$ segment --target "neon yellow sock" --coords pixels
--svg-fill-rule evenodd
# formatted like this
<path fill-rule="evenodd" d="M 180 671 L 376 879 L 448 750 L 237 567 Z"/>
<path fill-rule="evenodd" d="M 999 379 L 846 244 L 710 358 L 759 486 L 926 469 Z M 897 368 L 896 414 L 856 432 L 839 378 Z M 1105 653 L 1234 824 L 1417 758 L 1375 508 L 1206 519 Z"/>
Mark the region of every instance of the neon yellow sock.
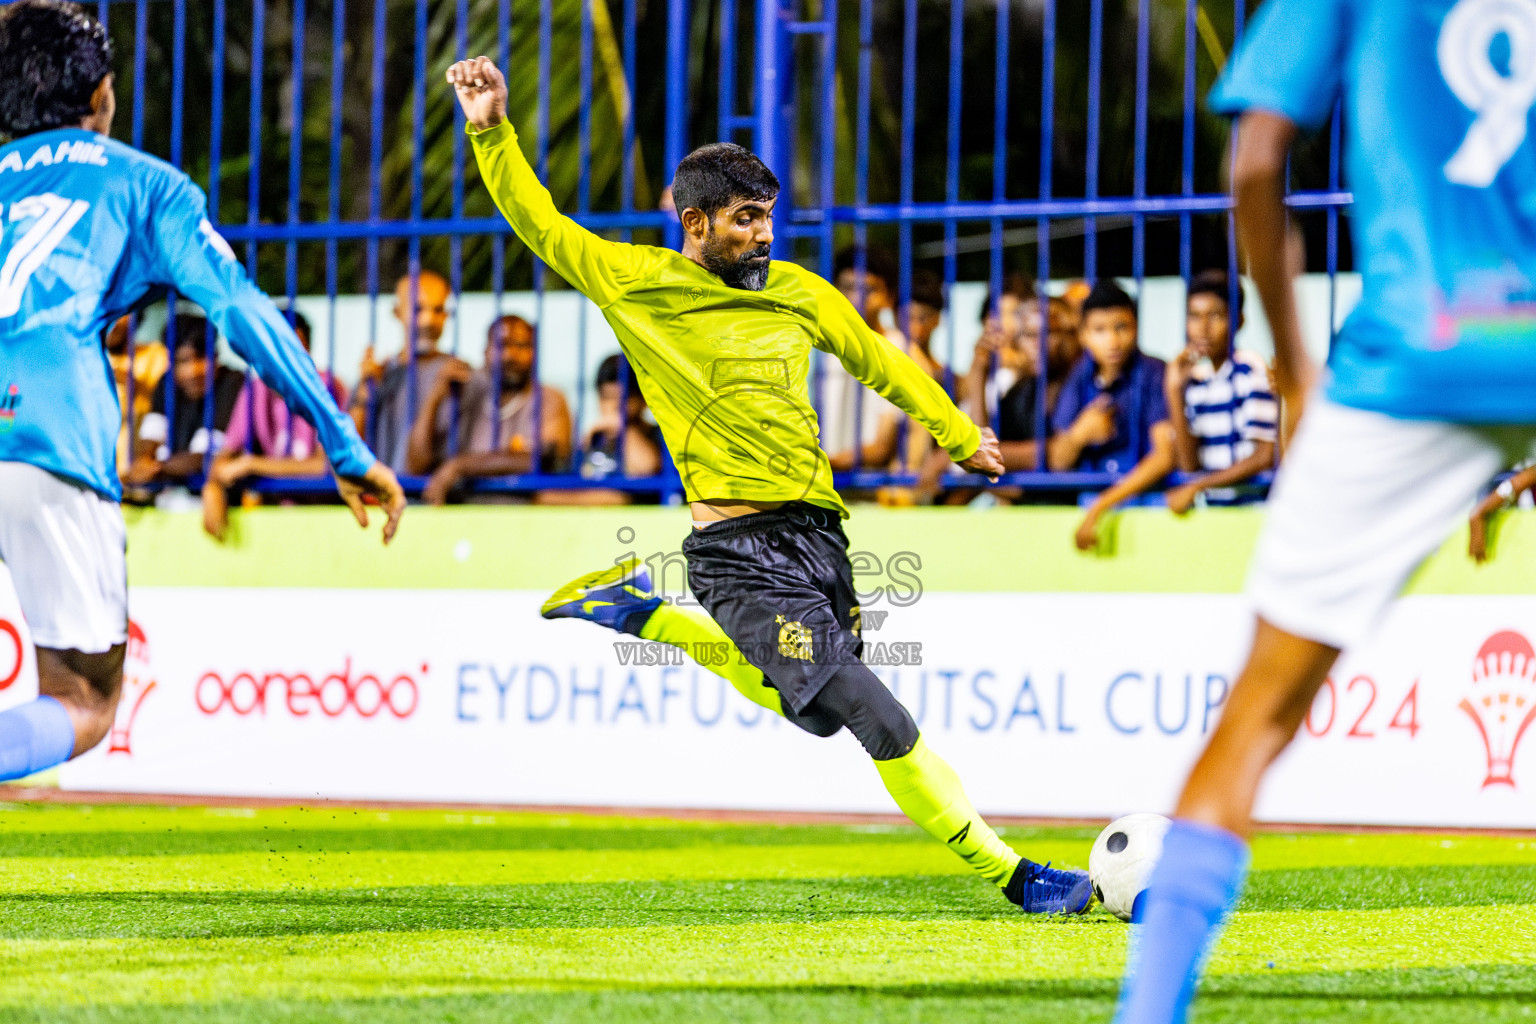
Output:
<path fill-rule="evenodd" d="M 928 748 L 921 735 L 910 753 L 898 758 L 874 762 L 888 791 L 905 814 L 933 837 L 950 848 L 981 875 L 1001 888 L 1005 887 L 1021 859 L 980 817 L 965 794 L 958 776 L 946 762 Z"/>
<path fill-rule="evenodd" d="M 664 643 L 677 647 L 704 667 L 728 680 L 744 697 L 782 716 L 782 702 L 778 691 L 768 684 L 762 671 L 746 661 L 739 650 L 714 620 L 702 612 L 663 603 L 650 617 L 640 632 L 641 639 Z"/>

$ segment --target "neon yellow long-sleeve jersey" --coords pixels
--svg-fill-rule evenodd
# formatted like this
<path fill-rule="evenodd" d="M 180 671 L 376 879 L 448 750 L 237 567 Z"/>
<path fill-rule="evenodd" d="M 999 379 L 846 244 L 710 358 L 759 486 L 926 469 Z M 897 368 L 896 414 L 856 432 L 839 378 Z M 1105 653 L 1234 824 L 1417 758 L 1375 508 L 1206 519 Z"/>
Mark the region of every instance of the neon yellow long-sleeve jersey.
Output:
<path fill-rule="evenodd" d="M 482 132 L 469 131 L 482 176 L 500 210 L 531 251 L 596 304 L 613 329 L 636 375 L 678 468 L 688 500 L 806 501 L 848 513 L 832 486 L 832 468 L 818 445 L 819 425 L 807 393 L 812 346 L 834 355 L 854 376 L 922 423 L 955 459 L 967 458 L 979 447 L 979 429 L 955 407 L 943 390 L 901 351 L 867 326 L 844 296 L 824 280 L 791 262 L 773 261 L 764 290 L 735 289 L 675 250 L 603 240 L 560 213 L 519 147 L 514 129 L 506 122 Z"/>

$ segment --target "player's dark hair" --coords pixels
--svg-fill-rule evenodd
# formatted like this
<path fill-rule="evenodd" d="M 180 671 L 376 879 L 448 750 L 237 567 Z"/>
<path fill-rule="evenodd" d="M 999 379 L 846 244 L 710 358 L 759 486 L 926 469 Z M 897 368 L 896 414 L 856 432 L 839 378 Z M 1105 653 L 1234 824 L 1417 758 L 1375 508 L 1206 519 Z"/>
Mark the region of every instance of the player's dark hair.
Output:
<path fill-rule="evenodd" d="M 1007 272 L 1003 277 L 1001 295 L 1014 297 L 1022 302 L 1035 298 L 1035 289 L 1033 283 L 1020 272 Z M 985 325 L 990 316 L 994 314 L 998 298 L 994 296 L 990 288 L 981 308 L 979 319 Z"/>
<path fill-rule="evenodd" d="M 897 291 L 898 271 L 896 260 L 888 251 L 878 247 L 865 247 L 862 253 L 862 260 L 866 273 L 881 280 L 884 284 L 887 291 L 894 299 Z M 851 245 L 845 247 L 837 252 L 834 259 L 833 278 L 834 282 L 844 271 L 856 269 L 861 261 L 860 247 Z"/>
<path fill-rule="evenodd" d="M 619 382 L 620 377 L 620 368 L 621 356 L 616 353 L 605 358 L 600 364 L 596 374 L 596 384 L 599 388 L 603 385 Z M 627 392 L 631 395 L 637 394 L 638 384 L 633 369 L 629 364 L 625 363 L 624 367 Z"/>
<path fill-rule="evenodd" d="M 1197 274 L 1191 279 L 1187 291 L 1187 297 L 1203 294 L 1218 296 L 1230 308 L 1231 296 L 1230 279 L 1226 271 L 1221 269 L 1208 269 Z M 1237 297 L 1236 309 L 1238 318 L 1242 317 L 1244 306 L 1244 290 L 1239 286 L 1236 293 Z"/>
<path fill-rule="evenodd" d="M 1129 311 L 1133 318 L 1138 317 L 1138 308 L 1135 300 L 1126 292 L 1112 281 L 1102 280 L 1095 283 L 1082 305 L 1081 314 L 1082 319 L 1085 323 L 1090 312 L 1098 310 L 1106 310 L 1123 309 Z"/>
<path fill-rule="evenodd" d="M 72 5 L 51 0 L 23 0 L 0 11 L 0 130 L 14 139 L 57 128 L 76 127 L 92 113 L 91 98 L 102 80 L 112 73 L 113 48 L 104 26 Z"/>
<path fill-rule="evenodd" d="M 942 313 L 946 307 L 943 280 L 937 273 L 926 268 L 918 268 L 913 271 L 910 289 L 910 301 L 926 305 Z"/>
<path fill-rule="evenodd" d="M 781 185 L 771 170 L 751 151 L 739 145 L 721 142 L 703 146 L 693 151 L 678 164 L 672 188 L 674 205 L 679 214 L 690 208 L 698 209 L 712 221 L 720 210 L 742 200 L 752 200 L 766 203 L 776 198 Z"/>

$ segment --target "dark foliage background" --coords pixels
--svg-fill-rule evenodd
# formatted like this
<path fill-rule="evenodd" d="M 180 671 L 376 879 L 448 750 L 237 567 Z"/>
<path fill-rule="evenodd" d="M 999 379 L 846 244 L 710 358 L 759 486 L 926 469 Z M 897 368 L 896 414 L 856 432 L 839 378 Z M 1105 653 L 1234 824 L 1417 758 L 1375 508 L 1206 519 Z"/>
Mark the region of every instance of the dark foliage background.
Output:
<path fill-rule="evenodd" d="M 222 86 L 224 96 L 218 165 L 212 164 L 216 4 L 211 0 L 190 0 L 181 62 L 186 82 L 180 128 L 182 165 L 204 187 L 217 184 L 220 223 L 283 223 L 289 216 L 289 146 L 301 144 L 300 221 L 326 220 L 333 206 L 343 221 L 404 220 L 412 215 L 414 81 L 425 75 L 419 206 L 422 218 L 477 217 L 496 215 L 467 151 L 443 73 L 459 51 L 497 55 L 499 18 L 510 16 L 511 114 L 529 148 L 538 134 L 540 0 L 268 0 L 226 0 Z M 1184 71 L 1188 46 L 1194 53 L 1197 96 L 1208 92 L 1231 46 L 1235 0 L 1198 0 L 1196 34 L 1187 41 L 1185 0 L 1151 0 L 1147 188 L 1152 194 L 1179 192 L 1183 175 Z M 108 23 L 120 54 L 118 137 L 168 158 L 173 139 L 173 5 L 165 0 L 146 2 L 143 32 L 137 31 L 135 3 L 113 0 Z M 630 101 L 622 67 L 624 0 L 592 0 L 591 210 L 620 208 L 624 110 Z M 962 4 L 963 77 L 958 194 L 963 201 L 992 195 L 997 0 L 953 0 Z M 951 0 L 916 0 L 919 21 L 914 130 L 914 199 L 945 199 Z M 1083 196 L 1086 182 L 1089 0 L 1058 0 L 1054 124 L 1050 150 L 1055 196 Z M 1011 0 L 1007 139 L 1008 197 L 1039 195 L 1043 0 Z M 1132 194 L 1137 0 L 1104 0 L 1100 195 Z M 579 120 L 582 0 L 553 0 L 551 7 L 549 182 L 557 204 L 575 211 L 583 143 Z M 899 198 L 903 1 L 873 0 L 868 198 L 887 203 Z M 668 5 L 662 0 L 636 0 L 635 207 L 652 210 L 670 171 L 662 166 Z M 738 113 L 751 109 L 752 39 L 747 31 L 720 47 L 721 4 L 740 2 L 740 23 L 750 29 L 755 0 L 691 0 L 689 145 L 715 140 L 721 60 L 734 60 L 739 83 Z M 859 4 L 838 3 L 837 202 L 854 200 Z M 1201 109 L 1196 116 L 1195 191 L 1221 191 L 1229 126 Z M 801 106 L 794 201 L 813 204 L 819 103 Z M 1177 273 L 1181 264 L 1178 220 L 1153 220 L 1147 228 L 1146 272 Z M 348 239 L 335 244 L 335 274 L 341 291 L 362 291 L 369 286 L 369 243 Z M 1226 262 L 1226 218 L 1198 217 L 1191 224 L 1194 268 Z M 462 241 L 463 283 L 469 289 L 491 288 L 494 237 L 477 236 Z M 324 291 L 327 278 L 326 243 L 309 240 L 296 245 L 297 290 Z M 1099 271 L 1130 274 L 1132 231 L 1116 225 L 1099 233 Z M 1327 139 L 1307 143 L 1294 160 L 1296 186 L 1319 189 L 1328 183 Z M 338 2 L 341 8 L 340 175 L 331 179 L 333 34 Z M 285 290 L 287 245 L 260 245 L 257 272 L 264 288 Z M 1054 276 L 1083 273 L 1082 237 L 1057 238 L 1051 249 Z M 819 98 L 814 39 L 798 42 L 798 88 L 809 101 Z M 378 277 L 386 283 L 406 266 L 408 246 L 397 238 L 377 242 Z M 304 30 L 302 116 L 294 132 L 294 17 L 301 4 Z M 525 249 L 505 243 L 504 286 L 528 287 L 533 269 Z M 920 262 L 942 270 L 938 225 L 913 231 Z M 423 238 L 423 264 L 448 269 L 455 253 L 448 236 Z M 1006 248 L 1007 268 L 1035 272 L 1036 246 L 1026 239 Z M 959 257 L 960 278 L 986 278 L 989 254 L 970 250 Z M 1304 216 L 1313 266 L 1322 266 L 1323 215 Z M 377 196 L 370 169 L 374 106 L 383 111 Z M 259 85 L 259 161 L 252 161 L 252 92 Z M 876 226 L 870 240 L 895 247 L 895 228 Z M 423 64 L 417 65 L 417 18 L 427 25 Z M 375 38 L 381 34 L 383 76 L 374 88 Z M 260 77 L 253 76 L 258 14 L 262 15 Z M 805 18 L 820 17 L 823 0 L 801 0 Z M 465 167 L 461 200 L 453 188 L 460 159 Z M 959 226 L 962 238 L 987 230 L 973 223 Z M 639 231 L 636 240 L 660 242 L 659 233 Z"/>

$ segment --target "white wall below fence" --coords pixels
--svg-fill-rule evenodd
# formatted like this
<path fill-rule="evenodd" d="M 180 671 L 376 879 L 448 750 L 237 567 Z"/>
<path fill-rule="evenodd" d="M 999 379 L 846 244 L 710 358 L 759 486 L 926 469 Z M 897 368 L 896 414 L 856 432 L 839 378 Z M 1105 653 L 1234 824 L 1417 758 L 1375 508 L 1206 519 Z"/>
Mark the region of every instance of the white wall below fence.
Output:
<path fill-rule="evenodd" d="M 851 735 L 814 739 L 749 703 L 715 675 L 695 667 L 621 667 L 610 632 L 585 622 L 547 622 L 531 614 L 544 592 L 137 588 L 133 616 L 147 640 L 130 661 L 123 705 L 111 741 L 61 769 L 61 785 L 72 789 L 281 797 L 890 812 L 889 800 Z M 898 608 L 865 638 L 920 642 L 923 665 L 877 671 L 913 712 L 933 747 L 953 762 L 982 811 L 1036 816 L 1102 816 L 1170 808 L 1185 772 L 1217 718 L 1245 650 L 1252 618 L 1237 595 L 928 593 L 917 608 Z M 1473 679 L 1473 661 L 1490 635 L 1515 628 L 1536 637 L 1536 597 L 1416 596 L 1405 599 L 1376 640 L 1339 667 L 1294 747 L 1274 772 L 1259 801 L 1260 818 L 1293 822 L 1529 827 L 1536 819 L 1536 744 L 1516 717 L 1535 709 L 1536 681 L 1519 671 Z"/>

